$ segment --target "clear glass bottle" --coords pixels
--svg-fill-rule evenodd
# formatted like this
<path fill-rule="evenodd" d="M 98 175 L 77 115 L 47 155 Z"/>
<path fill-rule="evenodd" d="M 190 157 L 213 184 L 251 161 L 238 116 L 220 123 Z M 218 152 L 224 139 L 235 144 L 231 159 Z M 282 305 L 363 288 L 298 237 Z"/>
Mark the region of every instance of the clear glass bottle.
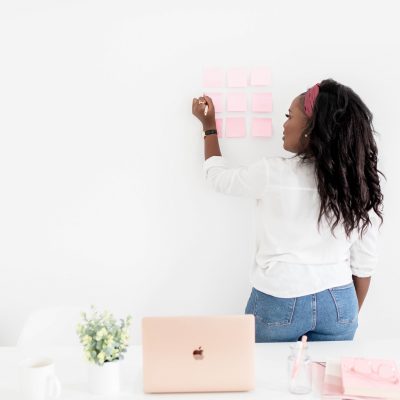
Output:
<path fill-rule="evenodd" d="M 312 386 L 312 367 L 311 360 L 307 352 L 308 347 L 307 344 L 304 345 L 299 358 L 300 345 L 301 341 L 294 343 L 290 346 L 291 353 L 288 358 L 288 384 L 290 392 L 296 394 L 306 394 L 311 392 Z"/>

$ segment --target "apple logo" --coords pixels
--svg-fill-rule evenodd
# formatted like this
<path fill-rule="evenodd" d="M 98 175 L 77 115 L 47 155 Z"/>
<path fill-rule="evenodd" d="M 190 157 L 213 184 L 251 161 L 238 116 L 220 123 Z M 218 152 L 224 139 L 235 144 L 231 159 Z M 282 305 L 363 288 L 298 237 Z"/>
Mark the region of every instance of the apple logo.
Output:
<path fill-rule="evenodd" d="M 195 360 L 202 360 L 204 357 L 203 352 L 203 348 L 202 350 L 201 345 L 199 348 L 193 351 L 193 356 Z"/>

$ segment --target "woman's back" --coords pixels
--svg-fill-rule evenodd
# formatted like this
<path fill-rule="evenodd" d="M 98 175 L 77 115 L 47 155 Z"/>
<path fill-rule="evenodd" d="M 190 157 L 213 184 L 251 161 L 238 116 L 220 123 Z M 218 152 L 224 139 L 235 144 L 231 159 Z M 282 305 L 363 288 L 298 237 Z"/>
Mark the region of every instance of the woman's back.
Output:
<path fill-rule="evenodd" d="M 378 221 L 371 212 L 372 225 L 360 240 L 356 229 L 348 238 L 342 225 L 338 225 L 332 233 L 331 228 L 324 217 L 318 224 L 320 202 L 313 163 L 304 163 L 299 157 L 285 158 L 264 158 L 246 167 L 229 168 L 223 157 L 210 157 L 204 164 L 207 180 L 215 190 L 225 194 L 250 197 L 257 199 L 256 208 L 256 249 L 255 262 L 251 272 L 251 282 L 256 289 L 280 297 L 295 297 L 305 295 L 348 283 L 351 279 L 351 275 L 357 270 L 357 275 L 369 276 L 376 265 L 376 240 Z"/>

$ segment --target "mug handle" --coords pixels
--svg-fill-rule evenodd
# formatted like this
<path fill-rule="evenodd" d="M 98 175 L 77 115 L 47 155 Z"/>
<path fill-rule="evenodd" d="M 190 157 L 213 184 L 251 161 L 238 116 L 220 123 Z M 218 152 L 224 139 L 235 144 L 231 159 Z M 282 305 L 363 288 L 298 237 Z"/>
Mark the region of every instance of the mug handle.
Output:
<path fill-rule="evenodd" d="M 56 399 L 60 396 L 61 392 L 61 385 L 59 379 L 54 375 L 50 375 L 47 380 L 48 394 L 49 395 L 51 399 Z"/>

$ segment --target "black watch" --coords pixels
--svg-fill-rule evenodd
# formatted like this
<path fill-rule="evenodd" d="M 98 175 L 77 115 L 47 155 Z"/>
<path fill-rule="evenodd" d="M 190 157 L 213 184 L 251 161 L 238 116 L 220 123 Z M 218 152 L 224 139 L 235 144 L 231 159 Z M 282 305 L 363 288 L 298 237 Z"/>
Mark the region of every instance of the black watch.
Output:
<path fill-rule="evenodd" d="M 205 136 L 206 135 L 217 134 L 217 130 L 215 129 L 212 129 L 204 131 Z"/>

